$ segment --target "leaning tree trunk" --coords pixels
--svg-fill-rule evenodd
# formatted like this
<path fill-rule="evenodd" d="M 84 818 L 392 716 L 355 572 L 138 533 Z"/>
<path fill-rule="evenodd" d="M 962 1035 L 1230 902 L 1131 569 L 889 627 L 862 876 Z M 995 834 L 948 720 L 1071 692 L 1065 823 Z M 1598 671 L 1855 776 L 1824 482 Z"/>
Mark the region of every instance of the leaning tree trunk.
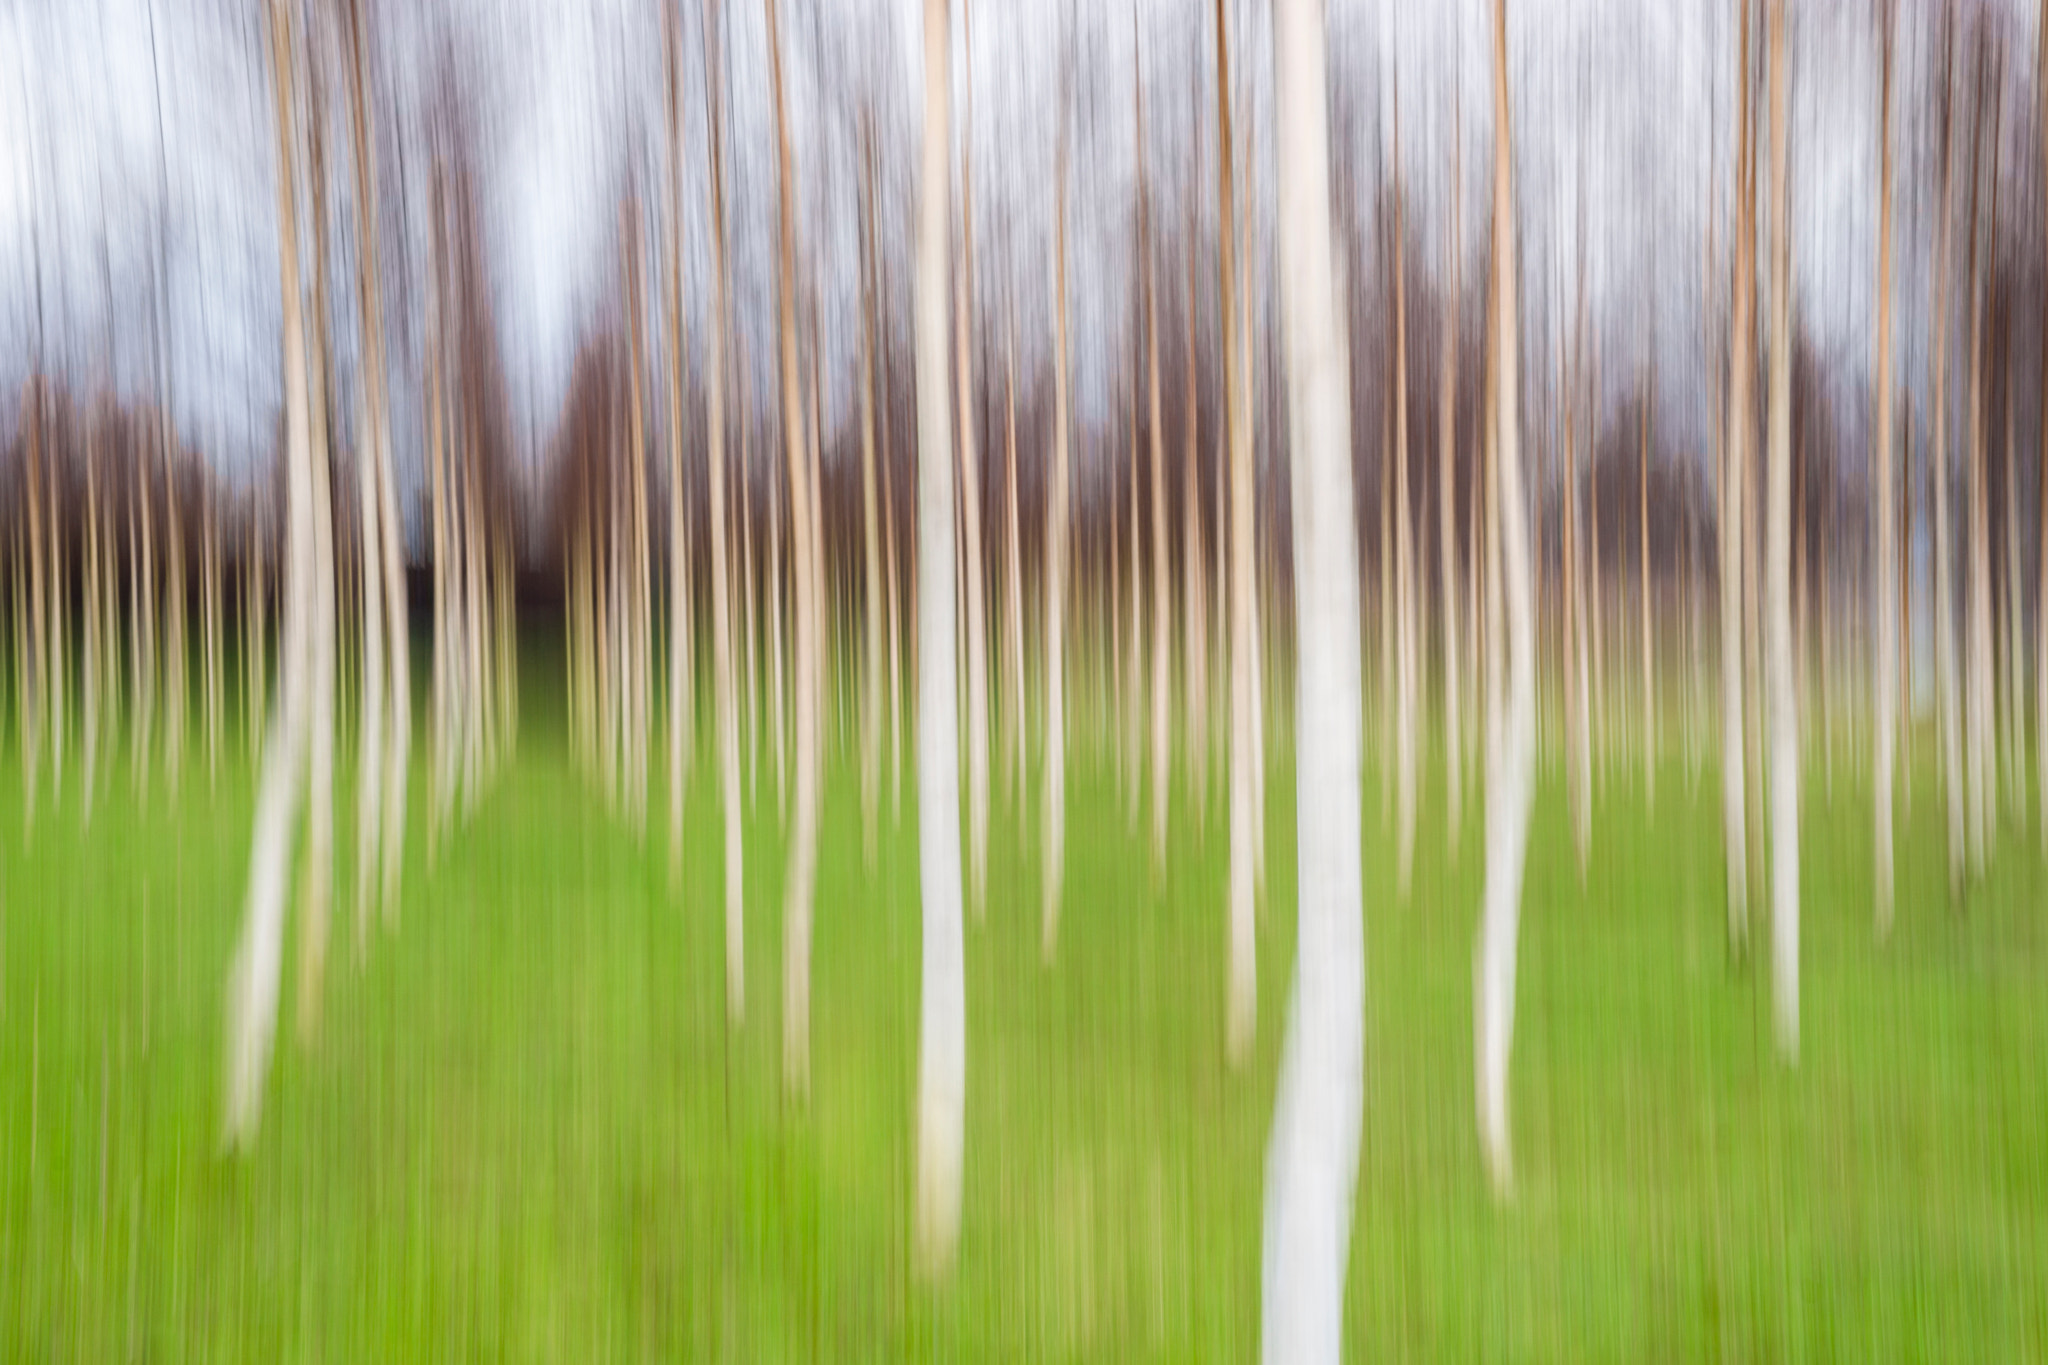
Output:
<path fill-rule="evenodd" d="M 958 813 L 958 762 L 954 665 L 953 472 L 946 378 L 946 332 L 950 130 L 948 117 L 949 43 L 946 0 L 924 0 L 924 109 L 915 331 L 919 446 L 917 460 L 918 681 L 920 865 L 922 944 L 919 1029 L 916 1243 L 920 1266 L 928 1277 L 943 1275 L 952 1261 L 958 1236 L 966 1074 L 964 947 Z"/>
<path fill-rule="evenodd" d="M 1519 453 L 1519 373 L 1513 188 L 1504 0 L 1494 0 L 1495 126 L 1493 289 L 1496 301 L 1493 348 L 1495 394 L 1491 414 L 1498 465 L 1497 515 L 1504 622 L 1497 630 L 1496 648 L 1506 647 L 1492 668 L 1506 690 L 1497 702 L 1498 742 L 1489 764 L 1487 865 L 1477 977 L 1478 1123 L 1487 1164 L 1497 1195 L 1504 1197 L 1513 1186 L 1506 1075 L 1511 1047 L 1518 926 L 1534 774 L 1535 646 L 1526 516 Z"/>
<path fill-rule="evenodd" d="M 393 824 L 380 805 L 403 784 L 390 782 L 381 769 L 386 759 L 403 764 L 403 752 L 388 752 L 383 728 L 386 693 L 392 694 L 394 714 L 404 705 L 397 697 L 400 676 L 386 664 L 387 610 L 397 597 L 384 580 L 390 566 L 384 548 L 392 533 L 384 524 L 384 458 L 388 450 L 382 407 L 381 324 L 378 302 L 375 208 L 364 88 L 361 0 L 353 0 L 350 29 L 350 93 L 358 237 L 357 296 L 365 362 L 357 431 L 358 520 L 361 547 L 363 656 L 358 771 L 356 903 L 357 949 L 363 951 L 381 839 L 402 838 L 402 824 Z M 396 850 L 384 849 L 382 863 L 387 916 L 395 878 Z"/>
<path fill-rule="evenodd" d="M 1888 3 L 1880 16 L 1880 113 L 1879 257 L 1876 289 L 1878 309 L 1875 413 L 1875 466 L 1877 551 L 1874 732 L 1875 914 L 1879 938 L 1889 935 L 1894 909 L 1893 794 L 1893 749 L 1897 728 L 1897 621 L 1891 609 L 1898 574 L 1893 506 L 1891 307 L 1892 240 L 1890 207 L 1892 172 L 1890 131 L 1892 10 Z"/>
<path fill-rule="evenodd" d="M 1230 671 L 1229 700 L 1229 845 L 1226 1058 L 1239 1067 L 1249 1055 L 1257 1018 L 1255 851 L 1256 793 L 1252 671 L 1255 666 L 1253 547 L 1254 492 L 1246 336 L 1240 325 L 1235 193 L 1229 55 L 1224 0 L 1214 0 L 1217 51 L 1218 209 L 1219 318 L 1224 366 L 1223 393 L 1227 468 L 1218 482 L 1228 486 L 1228 595 L 1222 604 L 1228 618 Z M 1225 522 L 1218 520 L 1219 543 L 1225 539 Z"/>
<path fill-rule="evenodd" d="M 281 689 L 258 791 L 249 883 L 242 929 L 229 975 L 224 1125 L 228 1144 L 246 1151 L 254 1138 L 275 1029 L 287 877 L 301 798 L 311 707 L 311 669 L 314 572 L 312 462 L 304 329 L 300 312 L 289 20 L 286 0 L 269 0 L 271 62 L 279 156 L 279 211 L 287 476 L 287 577 Z"/>
<path fill-rule="evenodd" d="M 780 186 L 779 279 L 783 424 L 790 495 L 794 624 L 795 758 L 795 804 L 785 888 L 783 1069 L 786 1087 L 798 1095 L 807 1093 L 809 1078 L 809 1002 L 812 905 L 816 855 L 822 698 L 819 669 L 821 607 L 809 460 L 804 448 L 795 312 L 795 188 L 784 103 L 776 0 L 766 2 L 773 82 Z"/>
<path fill-rule="evenodd" d="M 1770 496 L 1769 563 L 1772 762 L 1771 766 L 1773 911 L 1772 916 L 1774 1017 L 1779 1048 L 1788 1061 L 1797 1061 L 1799 1020 L 1799 743 L 1794 689 L 1790 591 L 1791 515 L 1791 263 L 1787 129 L 1787 59 L 1783 0 L 1770 0 L 1770 142 L 1772 189 L 1772 340 L 1768 395 Z"/>
<path fill-rule="evenodd" d="M 297 1018 L 302 1039 L 317 1027 L 333 882 L 335 702 L 336 575 L 329 446 L 326 344 L 328 329 L 326 290 L 325 170 L 320 119 L 321 103 L 317 79 L 311 92 L 308 133 L 312 223 L 313 327 L 308 339 L 314 568 L 309 655 L 312 670 L 306 860 L 302 869 L 303 926 Z M 166 735 L 168 749 L 175 755 L 185 724 L 181 571 L 174 567 L 169 629 L 172 651 L 171 722 Z M 168 557 L 173 567 L 182 563 L 182 530 L 171 535 Z M 178 763 L 174 757 L 166 759 L 175 784 Z"/>
<path fill-rule="evenodd" d="M 1295 578 L 1298 616 L 1298 703 L 1302 732 L 1316 737 L 1297 757 L 1299 873 L 1298 955 L 1268 1155 L 1262 1262 L 1262 1356 L 1267 1361 L 1337 1361 L 1341 1350 L 1346 1276 L 1363 1107 L 1363 887 L 1360 778 L 1361 736 L 1359 630 L 1345 346 L 1330 216 L 1325 20 L 1321 0 L 1278 0 L 1273 10 L 1282 238 L 1282 296 L 1293 423 Z"/>

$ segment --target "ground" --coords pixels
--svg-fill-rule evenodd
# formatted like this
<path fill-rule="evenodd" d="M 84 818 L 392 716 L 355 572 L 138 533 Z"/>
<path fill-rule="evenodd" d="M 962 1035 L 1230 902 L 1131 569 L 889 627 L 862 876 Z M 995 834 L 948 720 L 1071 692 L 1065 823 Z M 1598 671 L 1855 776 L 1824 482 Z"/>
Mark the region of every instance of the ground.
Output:
<path fill-rule="evenodd" d="M 87 836 L 73 772 L 60 800 L 45 790 L 29 840 L 12 746 L 0 810 L 0 1355 L 22 1360 L 388 1361 L 1250 1359 L 1256 1354 L 1262 1172 L 1291 954 L 1293 784 L 1283 757 L 1270 778 L 1271 897 L 1261 916 L 1259 1047 L 1244 1075 L 1223 1064 L 1225 828 L 1180 793 L 1168 871 L 1151 875 L 1145 826 L 1127 823 L 1106 753 L 1075 755 L 1067 906 L 1056 965 L 1039 963 L 1037 806 L 997 797 L 991 906 L 968 934 L 969 1087 L 963 1233 L 951 1281 L 931 1289 L 910 1273 L 918 944 L 913 789 L 864 870 L 857 776 L 843 748 L 828 771 L 818 894 L 812 1096 L 797 1108 L 780 1091 L 780 846 L 765 759 L 748 836 L 748 1018 L 725 1026 L 715 784 L 699 755 L 682 881 L 671 889 L 660 836 L 639 848 L 570 767 L 557 713 L 524 723 L 518 757 L 430 869 L 416 822 L 397 922 L 357 957 L 347 870 L 318 1037 L 296 1041 L 290 943 L 278 1057 L 254 1154 L 237 1161 L 219 1151 L 222 992 L 244 888 L 252 781 L 239 754 L 212 790 L 200 755 L 177 793 L 134 794 L 124 742 Z M 1367 1107 L 1346 1316 L 1352 1359 L 2035 1359 L 2048 1352 L 2048 976 L 2036 835 L 2009 822 L 1989 881 L 1958 909 L 1947 904 L 1938 786 L 1924 770 L 1902 833 L 1899 924 L 1888 945 L 1871 933 L 1868 795 L 1807 782 L 1803 1053 L 1795 1071 L 1774 1055 L 1765 962 L 1729 954 L 1722 905 L 1715 773 L 1693 788 L 1674 754 L 1651 815 L 1618 762 L 1608 770 L 1582 887 L 1558 770 L 1543 775 L 1525 907 L 1512 1094 L 1519 1188 L 1510 1208 L 1492 1202 L 1473 1131 L 1471 958 L 1480 888 L 1480 805 L 1449 859 L 1438 771 L 1429 776 L 1413 900 L 1397 904 L 1377 773 L 1367 772 Z"/>

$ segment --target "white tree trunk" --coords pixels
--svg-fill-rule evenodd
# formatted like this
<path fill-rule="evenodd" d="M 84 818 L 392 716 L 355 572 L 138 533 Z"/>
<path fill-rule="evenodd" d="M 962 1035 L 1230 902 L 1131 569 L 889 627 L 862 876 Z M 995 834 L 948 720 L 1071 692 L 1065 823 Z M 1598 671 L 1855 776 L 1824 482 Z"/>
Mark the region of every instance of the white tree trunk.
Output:
<path fill-rule="evenodd" d="M 1228 593 L 1223 603 L 1229 629 L 1229 842 L 1226 1058 L 1240 1066 L 1250 1054 L 1257 1018 L 1255 851 L 1259 813 L 1256 798 L 1253 677 L 1256 649 L 1254 613 L 1253 526 L 1255 493 L 1248 384 L 1248 352 L 1239 287 L 1236 231 L 1229 225 L 1236 216 L 1228 38 L 1223 0 L 1215 0 L 1219 169 L 1219 218 L 1226 226 L 1219 232 L 1220 310 L 1224 370 L 1223 385 L 1227 466 L 1218 483 L 1228 487 Z M 1226 539 L 1225 522 L 1218 518 L 1219 545 Z"/>
<path fill-rule="evenodd" d="M 1494 347 L 1495 391 L 1491 417 L 1498 468 L 1497 514 L 1504 621 L 1496 642 L 1506 648 L 1492 666 L 1505 691 L 1496 703 L 1498 741 L 1490 757 L 1487 811 L 1487 863 L 1477 977 L 1477 1113 L 1483 1148 L 1496 1193 L 1505 1197 L 1513 1185 L 1507 1086 L 1514 1002 L 1518 927 L 1534 772 L 1535 646 L 1526 515 L 1519 455 L 1519 400 L 1518 313 L 1514 269 L 1514 216 L 1504 0 L 1494 0 L 1494 89 L 1495 135 L 1493 288 L 1496 300 Z"/>
<path fill-rule="evenodd" d="M 1363 1109 L 1363 934 L 1359 622 L 1343 324 L 1330 221 L 1325 23 L 1322 0 L 1277 0 L 1273 12 L 1279 158 L 1279 221 L 1283 224 L 1282 297 L 1295 442 L 1293 448 L 1300 729 L 1316 741 L 1300 746 L 1297 767 L 1300 876 L 1298 954 L 1268 1156 L 1262 1259 L 1262 1358 L 1269 1362 L 1334 1362 L 1341 1356 L 1344 1296 Z"/>
<path fill-rule="evenodd" d="M 919 1032 L 916 1246 L 923 1273 L 936 1278 L 950 1268 L 958 1235 L 966 1073 L 965 1001 L 954 666 L 953 476 L 946 376 L 946 310 L 948 299 L 949 42 L 946 0 L 925 0 L 924 124 L 918 236 L 915 341 L 919 422 L 917 547 L 920 896 L 922 947 Z"/>
<path fill-rule="evenodd" d="M 1877 552 L 1874 735 L 1874 867 L 1876 932 L 1881 939 L 1889 935 L 1894 914 L 1893 750 L 1899 722 L 1897 697 L 1899 648 L 1898 621 L 1892 607 L 1897 595 L 1898 567 L 1893 506 L 1891 306 L 1892 240 L 1890 207 L 1892 178 L 1890 127 L 1892 48 L 1892 11 L 1888 3 L 1880 17 L 1880 146 L 1878 308 L 1875 413 L 1875 463 Z"/>
<path fill-rule="evenodd" d="M 1791 512 L 1791 261 L 1786 109 L 1788 79 L 1783 0 L 1770 0 L 1770 86 L 1772 206 L 1772 344 L 1768 394 L 1770 498 L 1769 562 L 1772 770 L 1773 996 L 1777 1041 L 1787 1061 L 1797 1061 L 1799 1036 L 1799 757 L 1790 592 Z"/>
<path fill-rule="evenodd" d="M 289 25 L 284 0 L 270 0 L 271 59 L 278 141 L 287 477 L 287 577 L 282 684 L 259 787 L 244 921 L 229 974 L 224 1113 L 225 1141 L 245 1151 L 253 1141 L 275 1032 L 286 889 L 303 781 L 310 712 L 311 625 L 314 568 L 312 482 L 306 362 L 297 253 Z"/>
<path fill-rule="evenodd" d="M 955 369 L 959 395 L 961 552 L 964 574 L 964 660 L 967 676 L 967 726 L 969 794 L 969 867 L 968 900 L 978 920 L 986 911 L 989 825 L 989 755 L 988 648 L 982 538 L 982 503 L 974 394 L 973 313 L 974 255 L 972 173 L 973 132 L 972 29 L 967 0 L 962 0 L 962 47 L 966 70 L 962 132 L 962 249 L 955 322 L 958 357 Z"/>

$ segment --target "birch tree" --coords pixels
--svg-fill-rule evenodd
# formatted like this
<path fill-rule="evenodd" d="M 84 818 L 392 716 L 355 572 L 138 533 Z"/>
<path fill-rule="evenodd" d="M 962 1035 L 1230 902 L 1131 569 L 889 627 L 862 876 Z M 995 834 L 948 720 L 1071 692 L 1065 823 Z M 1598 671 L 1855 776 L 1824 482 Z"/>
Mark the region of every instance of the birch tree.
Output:
<path fill-rule="evenodd" d="M 1226 446 L 1228 501 L 1229 759 L 1229 817 L 1230 839 L 1227 917 L 1228 938 L 1226 1056 L 1239 1066 L 1249 1054 L 1257 1019 L 1255 908 L 1256 825 L 1260 820 L 1256 799 L 1252 670 L 1256 667 L 1253 558 L 1254 493 L 1246 332 L 1241 330 L 1237 246 L 1229 49 L 1224 0 L 1214 0 L 1217 59 L 1219 317 L 1222 321 L 1224 435 Z M 1224 524 L 1219 520 L 1219 541 L 1224 538 Z"/>
<path fill-rule="evenodd" d="M 301 801 L 312 708 L 313 510 L 309 405 L 297 240 L 291 32 L 288 0 L 269 0 L 270 56 L 278 153 L 278 199 L 282 298 L 287 523 L 284 640 L 279 697 L 259 784 L 244 919 L 228 980 L 224 1131 L 228 1145 L 246 1151 L 254 1138 L 275 1029 L 287 880 Z"/>
<path fill-rule="evenodd" d="M 1876 286 L 1878 309 L 1874 446 L 1877 535 L 1876 634 L 1874 731 L 1875 903 L 1876 928 L 1880 939 L 1889 935 L 1894 907 L 1893 794 L 1893 746 L 1898 727 L 1895 668 L 1898 660 L 1897 621 L 1891 609 L 1898 571 L 1894 535 L 1892 447 L 1891 276 L 1892 268 L 1891 190 L 1892 164 L 1890 129 L 1893 9 L 1888 0 L 1880 0 L 1879 23 L 1880 96 L 1878 133 L 1880 153 L 1878 276 Z"/>
<path fill-rule="evenodd" d="M 1772 766 L 1772 965 L 1775 1026 L 1780 1050 L 1788 1061 L 1797 1061 L 1799 1020 L 1799 742 L 1794 691 L 1790 589 L 1791 507 L 1791 248 L 1787 138 L 1787 63 L 1784 0 L 1770 0 L 1770 145 L 1772 188 L 1772 315 L 1768 405 L 1770 494 L 1769 563 Z"/>
<path fill-rule="evenodd" d="M 961 268 L 958 276 L 955 321 L 957 356 L 955 375 L 959 392 L 960 494 L 963 534 L 960 551 L 964 573 L 964 660 L 967 676 L 967 727 L 969 794 L 969 866 L 968 899 L 978 919 L 986 909 L 989 808 L 989 731 L 986 608 L 982 546 L 982 505 L 977 437 L 973 363 L 975 254 L 972 179 L 973 125 L 972 30 L 969 0 L 961 0 L 964 107 L 961 131 Z"/>
<path fill-rule="evenodd" d="M 1519 318 L 1517 301 L 1511 123 L 1507 75 L 1505 0 L 1493 0 L 1495 151 L 1493 185 L 1493 398 L 1490 418 L 1498 466 L 1496 501 L 1501 618 L 1495 634 L 1496 738 L 1489 756 L 1487 861 L 1477 976 L 1477 1113 L 1485 1158 L 1497 1197 L 1507 1197 L 1513 1182 L 1506 1074 L 1511 1049 L 1518 925 L 1534 774 L 1535 646 L 1526 518 L 1519 449 Z"/>
<path fill-rule="evenodd" d="M 950 132 L 947 0 L 924 0 L 924 113 L 917 249 L 916 344 L 918 423 L 917 483 L 919 860 L 922 946 L 919 1025 L 916 1244 L 919 1264 L 928 1278 L 943 1275 L 951 1266 L 958 1235 L 966 1073 L 965 1000 L 954 647 L 953 467 L 946 381 L 946 331 Z"/>
<path fill-rule="evenodd" d="M 821 608 L 813 522 L 810 461 L 804 449 L 795 308 L 795 186 L 786 113 L 779 40 L 777 0 L 766 0 L 779 172 L 780 339 L 783 419 L 792 529 L 796 789 L 785 894 L 783 1063 L 785 1086 L 800 1096 L 808 1091 L 810 946 L 820 778 L 822 691 L 820 681 Z"/>
<path fill-rule="evenodd" d="M 1042 831 L 1043 854 L 1041 952 L 1049 965 L 1056 950 L 1065 873 L 1065 768 L 1067 737 L 1065 710 L 1065 621 L 1071 520 L 1068 386 L 1068 313 L 1066 235 L 1066 200 L 1070 135 L 1064 78 L 1054 202 L 1054 312 L 1056 323 L 1053 382 L 1054 406 L 1051 479 L 1046 508 L 1045 547 L 1045 801 Z"/>
<path fill-rule="evenodd" d="M 1345 350 L 1330 209 L 1325 19 L 1322 0 L 1278 0 L 1272 9 L 1282 254 L 1282 308 L 1293 428 L 1295 580 L 1299 618 L 1298 705 L 1303 733 L 1316 736 L 1297 757 L 1299 870 L 1298 953 L 1267 1164 L 1262 1261 L 1262 1357 L 1268 1361 L 1335 1361 L 1341 1353 L 1344 1296 L 1363 1104 L 1363 917 L 1360 784 L 1361 734 L 1359 634 Z"/>
<path fill-rule="evenodd" d="M 1740 12 L 1736 90 L 1737 128 L 1734 180 L 1735 219 L 1729 336 L 1728 400 L 1718 522 L 1722 744 L 1722 805 L 1728 925 L 1731 944 L 1740 951 L 1747 939 L 1749 873 L 1742 604 L 1745 563 L 1741 529 L 1753 418 L 1750 304 L 1754 293 L 1750 272 L 1753 236 L 1747 167 L 1751 154 L 1748 81 L 1750 0 L 1735 0 Z"/>

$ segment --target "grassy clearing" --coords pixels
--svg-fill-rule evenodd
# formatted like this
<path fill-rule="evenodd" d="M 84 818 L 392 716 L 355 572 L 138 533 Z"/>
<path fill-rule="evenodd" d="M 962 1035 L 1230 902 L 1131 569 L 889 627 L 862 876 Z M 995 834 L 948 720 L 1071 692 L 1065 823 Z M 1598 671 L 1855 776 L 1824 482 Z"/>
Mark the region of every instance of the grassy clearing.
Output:
<path fill-rule="evenodd" d="M 320 1036 L 294 1043 L 290 944 L 280 1052 L 256 1155 L 239 1165 L 217 1155 L 222 986 L 243 892 L 251 782 L 246 773 L 135 802 L 124 760 L 86 838 L 71 786 L 25 845 L 18 768 L 0 798 L 0 1355 L 33 1360 L 1247 1359 L 1256 1353 L 1261 1174 L 1291 950 L 1292 774 L 1272 775 L 1271 899 L 1261 922 L 1259 1051 L 1246 1075 L 1223 1068 L 1223 813 L 1177 807 L 1171 867 L 1156 879 L 1102 754 L 1076 756 L 1068 896 L 1058 965 L 1039 966 L 1036 804 L 997 799 L 989 914 L 969 935 L 969 1116 L 963 1240 L 953 1281 L 934 1292 L 908 1274 L 917 968 L 913 791 L 864 870 L 856 776 L 837 752 L 825 792 L 815 964 L 813 1097 L 798 1111 L 779 1093 L 780 846 L 765 758 L 749 833 L 748 1020 L 725 1027 L 714 788 L 699 762 L 682 883 L 671 890 L 659 837 L 639 850 L 570 769 L 555 715 L 526 723 L 519 758 L 431 871 L 415 836 L 396 933 L 373 932 L 360 963 L 344 886 Z M 1396 904 L 1376 773 L 1367 780 L 1367 1113 L 1350 1282 L 1349 1334 L 1359 1359 L 2038 1359 L 2048 1346 L 2048 952 L 2034 835 L 2011 827 L 1990 880 L 1960 912 L 1947 908 L 1937 785 L 1924 770 L 1902 839 L 1899 928 L 1882 948 L 1869 931 L 1868 805 L 1838 773 L 1834 807 L 1808 783 L 1803 1060 L 1795 1072 L 1774 1060 L 1764 964 L 1731 962 L 1723 929 L 1715 778 L 1693 795 L 1677 761 L 1663 771 L 1654 819 L 1617 765 L 1598 804 L 1594 866 L 1580 885 L 1559 773 L 1539 792 L 1521 960 L 1513 1097 L 1520 1194 L 1504 1211 L 1487 1196 L 1471 1122 L 1471 949 L 1481 876 L 1477 803 L 1452 861 L 1432 775 L 1411 903 Z"/>

